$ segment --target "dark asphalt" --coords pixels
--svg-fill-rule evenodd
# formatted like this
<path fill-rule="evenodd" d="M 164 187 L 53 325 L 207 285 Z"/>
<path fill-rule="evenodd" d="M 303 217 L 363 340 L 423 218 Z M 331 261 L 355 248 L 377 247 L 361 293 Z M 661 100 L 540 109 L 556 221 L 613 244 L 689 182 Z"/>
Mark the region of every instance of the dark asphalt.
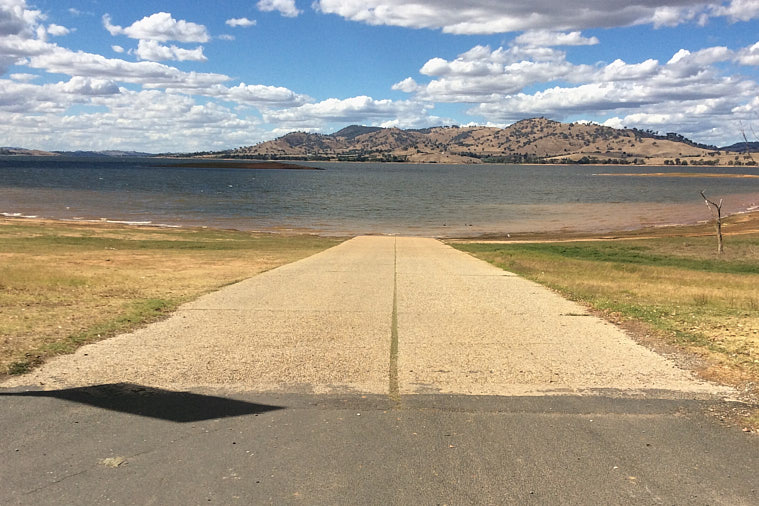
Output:
<path fill-rule="evenodd" d="M 423 395 L 403 397 L 399 405 L 384 396 L 236 395 L 231 397 L 170 392 L 131 385 L 106 385 L 98 387 L 47 392 L 0 389 L 0 504 L 472 504 L 759 504 L 759 437 L 721 426 L 715 417 L 704 414 L 716 401 L 669 399 L 633 399 L 610 396 L 506 397 Z M 117 456 L 125 461 L 115 468 L 102 462 Z"/>

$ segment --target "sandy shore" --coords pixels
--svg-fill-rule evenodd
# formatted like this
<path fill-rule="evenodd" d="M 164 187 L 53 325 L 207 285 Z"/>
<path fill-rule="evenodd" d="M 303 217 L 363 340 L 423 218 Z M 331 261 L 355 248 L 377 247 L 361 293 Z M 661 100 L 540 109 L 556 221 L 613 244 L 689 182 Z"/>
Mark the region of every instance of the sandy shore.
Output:
<path fill-rule="evenodd" d="M 490 242 L 509 243 L 534 242 L 604 241 L 657 238 L 662 237 L 692 237 L 709 236 L 715 234 L 714 221 L 710 220 L 691 225 L 677 224 L 676 223 L 660 226 L 611 232 L 535 232 L 508 234 L 484 234 L 474 237 L 453 237 L 447 240 L 451 242 Z M 759 209 L 723 217 L 723 232 L 725 236 L 759 233 Z"/>
<path fill-rule="evenodd" d="M 681 224 L 675 223 L 653 227 L 607 232 L 573 232 L 569 231 L 523 232 L 508 234 L 494 232 L 468 236 L 459 236 L 439 237 L 445 240 L 455 242 L 548 242 L 639 239 L 662 237 L 686 237 L 708 236 L 714 234 L 714 221 L 704 221 L 697 224 Z M 41 223 L 75 227 L 92 227 L 97 229 L 112 230 L 125 227 L 162 229 L 166 226 L 149 223 L 133 223 L 105 220 L 60 220 L 45 218 L 18 216 L 0 216 L 0 226 L 7 224 Z M 759 233 L 759 209 L 738 213 L 723 218 L 723 234 L 728 235 Z M 319 235 L 335 237 L 347 237 L 364 234 L 346 232 L 341 234 L 302 228 L 273 227 L 268 229 L 252 230 L 244 230 L 253 233 L 267 233 L 287 235 Z M 215 227 L 179 226 L 171 226 L 185 230 L 201 229 L 208 230 Z"/>

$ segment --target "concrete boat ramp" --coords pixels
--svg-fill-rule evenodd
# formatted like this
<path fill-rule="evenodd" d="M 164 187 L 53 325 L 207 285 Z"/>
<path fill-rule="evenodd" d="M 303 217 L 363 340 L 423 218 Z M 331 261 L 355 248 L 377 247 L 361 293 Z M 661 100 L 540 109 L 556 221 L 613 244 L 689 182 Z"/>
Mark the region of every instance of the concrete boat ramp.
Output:
<path fill-rule="evenodd" d="M 484 395 L 536 395 L 614 391 L 636 394 L 648 391 L 718 395 L 723 389 L 698 381 L 661 356 L 638 345 L 615 326 L 588 314 L 585 309 L 538 285 L 483 262 L 430 238 L 357 237 L 329 250 L 225 288 L 184 306 L 166 321 L 80 349 L 76 354 L 58 358 L 34 373 L 13 379 L 7 385 L 35 385 L 46 389 L 123 382 L 171 389 L 220 388 L 232 391 L 383 394 L 393 396 L 421 393 Z"/>
<path fill-rule="evenodd" d="M 699 381 L 671 361 L 635 343 L 619 329 L 544 288 L 496 268 L 429 238 L 359 237 L 307 259 L 256 276 L 185 305 L 165 321 L 88 346 L 0 386 L 0 504 L 730 504 L 759 504 L 759 438 L 725 426 L 708 413 L 732 408 L 731 389 Z"/>

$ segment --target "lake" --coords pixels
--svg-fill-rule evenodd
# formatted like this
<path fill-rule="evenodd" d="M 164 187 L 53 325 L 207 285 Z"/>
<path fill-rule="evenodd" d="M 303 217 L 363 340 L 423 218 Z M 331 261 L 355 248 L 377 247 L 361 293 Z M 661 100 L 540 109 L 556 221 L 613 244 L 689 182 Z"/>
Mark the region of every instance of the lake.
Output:
<path fill-rule="evenodd" d="M 725 200 L 724 211 L 735 213 L 759 207 L 759 178 L 608 177 L 599 173 L 664 172 L 693 172 L 759 174 L 757 168 L 558 166 L 485 164 L 475 165 L 348 163 L 310 162 L 304 164 L 325 170 L 258 170 L 218 167 L 211 168 L 174 166 L 187 160 L 131 158 L 0 157 L 0 213 L 9 216 L 33 216 L 56 219 L 103 220 L 171 226 L 202 226 L 248 230 L 312 232 L 331 235 L 354 234 L 394 234 L 436 236 L 473 236 L 485 233 L 564 231 L 607 231 L 677 223 L 694 223 L 710 216 L 698 192 L 705 189 L 708 197 Z"/>

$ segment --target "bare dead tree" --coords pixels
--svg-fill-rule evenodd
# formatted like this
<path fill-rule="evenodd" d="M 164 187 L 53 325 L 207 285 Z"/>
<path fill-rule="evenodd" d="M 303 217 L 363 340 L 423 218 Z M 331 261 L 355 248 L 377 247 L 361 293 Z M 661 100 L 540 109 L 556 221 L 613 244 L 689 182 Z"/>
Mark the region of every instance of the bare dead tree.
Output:
<path fill-rule="evenodd" d="M 742 121 L 740 124 L 740 129 L 745 145 L 745 157 L 750 159 L 755 165 L 756 161 L 753 157 L 750 150 L 750 145 L 746 135 L 744 127 Z M 756 138 L 755 132 L 753 131 L 753 127 L 750 126 L 752 132 Z"/>
<path fill-rule="evenodd" d="M 721 211 L 723 201 L 721 198 L 718 204 L 708 199 L 705 194 L 705 190 L 700 192 L 701 196 L 703 197 L 707 207 L 712 211 L 712 209 L 716 219 L 715 225 L 718 242 L 718 254 L 723 254 L 723 238 L 722 234 Z"/>

